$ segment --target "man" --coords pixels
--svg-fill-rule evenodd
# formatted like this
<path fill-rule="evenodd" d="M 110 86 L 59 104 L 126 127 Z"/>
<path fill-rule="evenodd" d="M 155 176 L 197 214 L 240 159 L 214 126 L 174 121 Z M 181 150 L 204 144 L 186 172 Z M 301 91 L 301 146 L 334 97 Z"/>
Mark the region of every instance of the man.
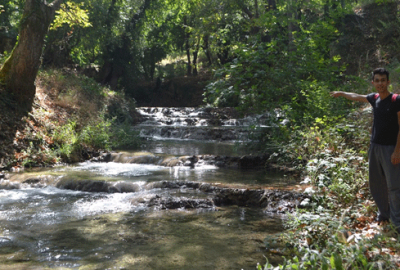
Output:
<path fill-rule="evenodd" d="M 371 143 L 369 151 L 369 183 L 371 192 L 379 211 L 377 221 L 380 222 L 391 220 L 395 227 L 398 233 L 400 233 L 400 95 L 396 97 L 388 91 L 389 82 L 389 72 L 383 68 L 378 68 L 373 71 L 372 78 L 372 84 L 378 93 L 363 95 L 355 93 L 336 91 L 331 93 L 331 97 L 343 97 L 353 101 L 368 102 L 372 105 L 374 119 L 372 128 Z"/>

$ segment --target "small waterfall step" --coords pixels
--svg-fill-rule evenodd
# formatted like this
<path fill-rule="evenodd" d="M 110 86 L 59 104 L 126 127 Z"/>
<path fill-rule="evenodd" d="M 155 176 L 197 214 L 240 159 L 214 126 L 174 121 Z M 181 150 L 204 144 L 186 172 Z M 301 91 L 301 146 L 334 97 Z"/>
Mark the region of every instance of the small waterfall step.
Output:
<path fill-rule="evenodd" d="M 250 132 L 254 132 L 251 126 L 256 126 L 260 128 L 268 128 L 268 115 L 261 115 L 249 116 L 240 118 L 238 113 L 232 108 L 193 108 L 189 107 L 179 108 L 174 107 L 170 108 L 154 107 L 140 107 L 136 109 L 142 115 L 142 121 L 135 128 L 139 130 L 142 137 L 157 139 L 192 140 L 221 141 L 243 141 L 248 140 Z"/>

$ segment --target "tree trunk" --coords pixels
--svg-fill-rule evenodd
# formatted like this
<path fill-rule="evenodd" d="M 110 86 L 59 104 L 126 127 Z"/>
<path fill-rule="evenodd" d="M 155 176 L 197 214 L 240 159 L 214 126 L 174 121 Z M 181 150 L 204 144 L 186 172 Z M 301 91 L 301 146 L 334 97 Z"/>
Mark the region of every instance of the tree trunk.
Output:
<path fill-rule="evenodd" d="M 293 32 L 295 31 L 296 17 L 296 4 L 297 0 L 289 0 L 287 4 L 287 8 L 288 28 L 288 40 L 289 38 L 288 49 L 290 51 L 295 51 L 296 49 L 294 42 Z"/>
<path fill-rule="evenodd" d="M 19 103 L 21 109 L 29 111 L 32 105 L 36 90 L 34 82 L 40 66 L 40 59 L 44 43 L 44 39 L 50 24 L 54 18 L 55 14 L 55 10 L 59 8 L 62 0 L 57 0 L 50 4 L 39 0 L 26 0 L 24 10 L 23 16 L 20 23 L 19 38 L 10 56 L 4 64 L 0 71 L 0 80 L 5 86 L 6 91 L 12 94 L 13 98 Z"/>
<path fill-rule="evenodd" d="M 190 53 L 190 34 L 186 29 L 185 31 L 185 46 L 187 58 L 187 74 L 188 76 L 192 75 L 192 67 Z M 184 18 L 184 25 L 188 25 L 186 15 Z"/>
<path fill-rule="evenodd" d="M 276 1 L 274 0 L 268 0 L 268 2 L 267 11 L 276 10 L 277 8 Z"/>
<path fill-rule="evenodd" d="M 123 43 L 108 44 L 104 50 L 103 54 L 104 63 L 100 70 L 100 80 L 102 84 L 108 84 L 113 90 L 117 90 L 118 86 L 118 82 L 120 78 L 123 78 L 131 62 L 136 61 L 131 51 L 133 41 L 129 36 L 136 32 L 138 25 L 143 18 L 145 18 L 147 9 L 150 7 L 152 0 L 145 0 L 137 13 L 133 15 L 129 22 L 125 24 L 124 30 L 120 37 Z M 106 26 L 110 34 L 112 30 L 112 16 L 114 16 L 117 0 L 113 0 L 108 10 Z"/>
<path fill-rule="evenodd" d="M 202 45 L 203 50 L 205 53 L 208 60 L 209 66 L 212 66 L 212 59 L 209 46 L 209 34 L 205 34 L 203 38 L 203 47 Z"/>
<path fill-rule="evenodd" d="M 196 76 L 198 75 L 197 61 L 198 57 L 198 53 L 200 48 L 201 36 L 198 36 L 197 41 L 197 43 L 193 52 L 193 75 Z"/>
<path fill-rule="evenodd" d="M 187 74 L 189 77 L 192 73 L 192 67 L 190 53 L 189 39 L 187 38 L 186 37 L 186 41 L 185 44 L 186 42 L 185 48 L 186 46 L 187 63 Z M 189 35 L 188 33 L 187 35 Z"/>
<path fill-rule="evenodd" d="M 255 14 L 255 18 L 259 19 L 257 18 L 259 18 L 259 14 L 258 1 L 256 0 L 254 2 Z"/>
<path fill-rule="evenodd" d="M 324 16 L 329 16 L 330 10 L 330 2 L 331 1 L 327 0 L 324 5 Z"/>
<path fill-rule="evenodd" d="M 193 53 L 193 75 L 196 76 L 198 75 L 197 64 L 198 50 L 195 50 Z"/>

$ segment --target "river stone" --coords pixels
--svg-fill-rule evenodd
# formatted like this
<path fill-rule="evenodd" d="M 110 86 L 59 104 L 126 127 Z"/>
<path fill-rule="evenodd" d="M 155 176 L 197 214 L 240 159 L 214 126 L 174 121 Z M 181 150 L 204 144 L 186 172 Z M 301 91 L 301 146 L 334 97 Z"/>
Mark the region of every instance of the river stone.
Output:
<path fill-rule="evenodd" d="M 157 188 L 177 189 L 186 188 L 196 189 L 212 196 L 208 199 L 196 199 L 174 198 L 163 198 L 157 195 L 146 202 L 150 206 L 156 206 L 162 209 L 170 209 L 183 208 L 187 209 L 192 208 L 211 208 L 210 200 L 213 206 L 226 206 L 235 205 L 243 207 L 255 207 L 262 208 L 265 212 L 283 214 L 292 212 L 299 208 L 302 201 L 306 199 L 312 200 L 310 196 L 306 194 L 289 191 L 256 189 L 244 189 L 220 187 L 207 183 L 203 183 L 188 181 L 161 181 L 156 183 L 152 183 L 146 186 L 150 189 Z"/>
<path fill-rule="evenodd" d="M 179 158 L 175 157 L 170 157 L 165 159 L 161 162 L 161 164 L 160 165 L 168 167 L 172 167 L 181 165 L 182 163 L 182 162 Z"/>
<path fill-rule="evenodd" d="M 111 161 L 115 162 L 124 163 L 149 164 L 156 164 L 161 158 L 151 153 L 146 152 L 130 153 L 125 153 L 121 152 L 123 153 L 112 153 L 111 156 Z"/>
<path fill-rule="evenodd" d="M 107 152 L 108 153 L 101 153 L 98 157 L 94 157 L 89 161 L 96 162 L 110 162 L 112 160 L 112 156 L 111 153 Z"/>
<path fill-rule="evenodd" d="M 174 197 L 163 198 L 159 196 L 154 196 L 149 202 L 149 206 L 154 206 L 159 207 L 159 208 L 164 210 L 169 209 L 177 209 L 182 208 L 187 209 L 208 208 L 212 208 L 214 205 L 212 200 L 208 199 L 200 199 L 178 198 L 172 198 Z"/>
<path fill-rule="evenodd" d="M 56 187 L 61 189 L 76 190 L 90 192 L 110 192 L 110 184 L 104 181 L 96 180 L 82 180 L 70 179 L 62 178 L 56 185 Z"/>
<path fill-rule="evenodd" d="M 31 186 L 32 187 L 42 187 L 53 184 L 57 181 L 57 177 L 52 175 L 40 175 L 33 173 L 26 173 L 24 174 L 15 174 L 11 175 L 9 180 L 14 183 L 18 183 Z"/>
<path fill-rule="evenodd" d="M 130 163 L 145 164 L 156 164 L 158 162 L 159 158 L 154 155 L 144 155 L 142 156 L 136 156 L 131 159 Z"/>
<path fill-rule="evenodd" d="M 140 186 L 138 184 L 122 182 L 119 182 L 109 187 L 108 191 L 112 193 L 126 193 L 137 192 L 140 190 Z"/>
<path fill-rule="evenodd" d="M 198 158 L 195 156 L 183 156 L 178 158 L 180 159 L 178 160 L 181 160 L 184 166 L 194 167 L 195 165 L 196 162 L 197 164 Z"/>
<path fill-rule="evenodd" d="M 162 155 L 156 155 L 152 153 L 144 152 L 131 153 L 129 152 L 121 152 L 119 153 L 106 153 L 102 154 L 98 157 L 92 159 L 91 161 L 98 162 L 108 162 L 110 161 L 122 163 L 151 164 L 156 164 L 167 167 L 182 166 L 187 166 L 192 167 L 206 165 L 214 165 L 222 168 L 242 168 L 246 169 L 251 168 L 264 167 L 269 157 L 268 155 L 258 156 L 251 156 L 253 155 L 239 157 L 235 156 L 226 156 L 204 155 L 182 156 L 178 157 L 174 156 L 170 156 L 166 157 Z"/>

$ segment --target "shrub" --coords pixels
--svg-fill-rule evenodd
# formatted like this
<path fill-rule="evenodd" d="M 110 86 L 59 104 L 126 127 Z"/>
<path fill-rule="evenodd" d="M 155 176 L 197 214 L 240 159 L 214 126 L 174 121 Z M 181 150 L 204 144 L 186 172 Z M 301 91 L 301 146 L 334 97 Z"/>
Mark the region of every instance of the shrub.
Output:
<path fill-rule="evenodd" d="M 79 141 L 87 147 L 92 147 L 96 149 L 102 149 L 109 150 L 111 149 L 110 132 L 112 122 L 111 120 L 107 120 L 102 117 L 90 122 L 89 124 L 83 127 L 79 135 Z"/>
<path fill-rule="evenodd" d="M 135 149 L 139 147 L 142 141 L 141 140 L 139 136 L 139 132 L 133 130 L 131 124 L 127 121 L 121 124 L 114 124 L 112 127 L 112 133 L 111 137 L 112 141 L 112 148 L 115 149 Z"/>

